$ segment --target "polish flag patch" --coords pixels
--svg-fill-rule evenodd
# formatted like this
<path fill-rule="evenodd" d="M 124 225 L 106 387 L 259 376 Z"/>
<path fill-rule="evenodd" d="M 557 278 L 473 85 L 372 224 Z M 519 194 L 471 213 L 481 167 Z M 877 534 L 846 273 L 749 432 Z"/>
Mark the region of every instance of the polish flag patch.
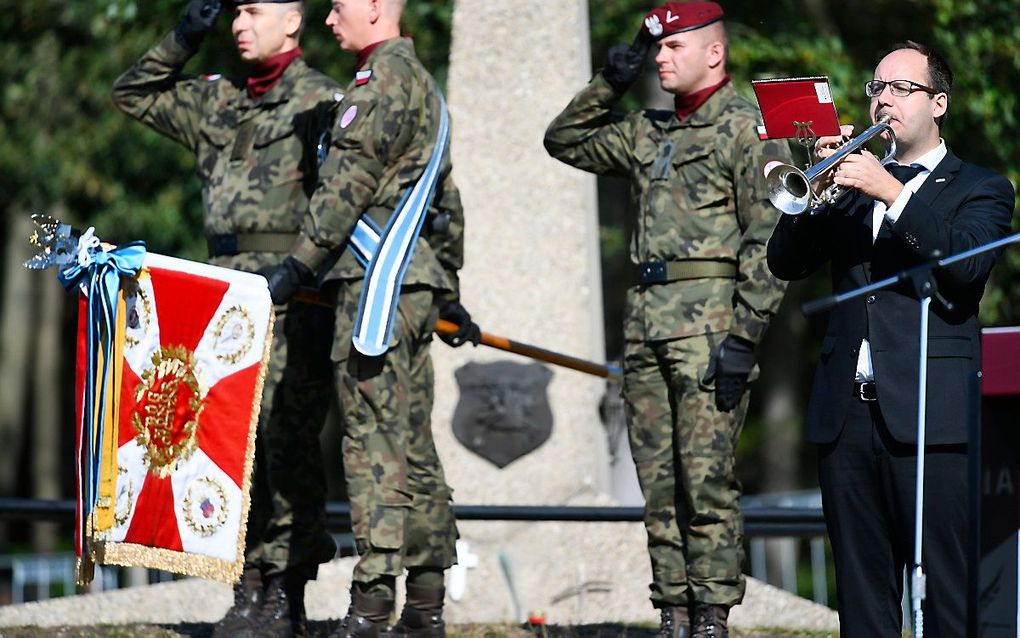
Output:
<path fill-rule="evenodd" d="M 371 68 L 366 70 L 362 70 L 357 72 L 355 78 L 355 85 L 360 87 L 368 83 L 372 76 L 372 72 Z"/>

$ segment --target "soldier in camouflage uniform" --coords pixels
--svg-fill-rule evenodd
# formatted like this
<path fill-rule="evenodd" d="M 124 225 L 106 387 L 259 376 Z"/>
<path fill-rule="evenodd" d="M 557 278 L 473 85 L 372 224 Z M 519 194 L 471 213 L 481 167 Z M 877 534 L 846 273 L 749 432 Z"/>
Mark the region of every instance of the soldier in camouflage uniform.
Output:
<path fill-rule="evenodd" d="M 384 230 L 407 191 L 419 181 L 436 148 L 444 105 L 437 84 L 416 58 L 411 41 L 398 36 L 403 0 L 336 0 L 326 22 L 343 49 L 358 54 L 357 74 L 338 110 L 330 153 L 319 171 L 323 178 L 311 201 L 309 214 L 293 253 L 268 280 L 275 299 L 285 299 L 322 264 L 336 260 L 325 278 L 338 288 L 333 352 L 338 394 L 344 418 L 343 456 L 355 538 L 360 558 L 354 570 L 350 609 L 339 631 L 344 636 L 404 635 L 426 637 L 443 637 L 444 571 L 455 562 L 456 527 L 451 505 L 451 495 L 433 441 L 430 420 L 433 390 L 430 344 L 434 326 L 440 317 L 459 323 L 459 332 L 443 339 L 452 345 L 478 341 L 481 334 L 459 302 L 458 271 L 463 261 L 463 214 L 458 190 L 452 179 L 449 151 L 440 156 L 435 191 L 402 284 L 392 338 L 384 352 L 372 357 L 354 348 L 352 342 L 366 268 L 355 256 L 351 234 L 360 218 Z M 395 627 L 387 627 L 394 605 L 395 579 L 407 569 L 407 602 Z"/>
<path fill-rule="evenodd" d="M 651 601 L 661 611 L 664 636 L 726 636 L 728 609 L 742 600 L 740 486 L 734 474 L 734 452 L 747 408 L 746 386 L 754 371 L 754 349 L 782 297 L 784 286 L 770 275 L 765 264 L 765 244 L 778 218 L 764 189 L 763 168 L 768 159 L 788 160 L 787 145 L 758 140 L 758 111 L 734 90 L 725 71 L 726 39 L 720 6 L 712 2 L 672 2 L 650 12 L 634 44 L 612 47 L 607 65 L 549 126 L 544 142 L 551 156 L 587 172 L 627 176 L 639 210 L 630 256 L 638 266 L 637 281 L 628 291 L 625 315 L 624 396 L 628 408 L 630 445 L 645 499 L 645 521 L 653 574 Z M 641 72 L 648 49 L 653 41 L 660 42 L 656 59 L 661 87 L 675 95 L 675 111 L 647 111 L 620 116 L 611 110 Z"/>
<path fill-rule="evenodd" d="M 115 82 L 113 97 L 118 108 L 196 153 L 204 206 L 204 226 L 212 264 L 255 272 L 276 265 L 293 244 L 317 180 L 317 141 L 328 128 L 332 109 L 341 97 L 337 83 L 303 63 L 298 43 L 304 12 L 303 2 L 234 2 L 227 6 L 235 11 L 232 29 L 241 58 L 253 66 L 250 77 L 236 82 L 213 76 L 189 79 L 181 71 L 217 18 L 221 5 L 215 0 L 195 0 L 188 6 L 177 29 L 170 33 Z M 336 548 L 325 528 L 325 482 L 318 437 L 332 398 L 332 367 L 326 354 L 332 337 L 332 310 L 296 302 L 277 306 L 273 345 L 264 387 L 256 447 L 256 462 L 246 540 L 245 577 L 235 587 L 235 605 L 217 627 L 217 635 L 250 634 L 260 627 L 280 636 L 301 628 L 304 618 L 303 595 L 305 581 L 316 576 L 318 565 L 333 558 Z"/>

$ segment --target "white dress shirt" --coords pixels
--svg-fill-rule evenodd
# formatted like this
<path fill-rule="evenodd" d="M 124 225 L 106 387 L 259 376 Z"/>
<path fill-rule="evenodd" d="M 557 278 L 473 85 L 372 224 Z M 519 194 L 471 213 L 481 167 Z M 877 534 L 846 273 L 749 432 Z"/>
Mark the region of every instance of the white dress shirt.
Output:
<path fill-rule="evenodd" d="M 885 219 L 892 225 L 898 220 L 911 196 L 918 191 L 934 168 L 943 160 L 947 153 L 947 149 L 944 140 L 940 140 L 939 145 L 913 162 L 910 166 L 919 166 L 923 169 L 914 177 L 905 184 L 900 194 L 891 206 L 887 207 L 882 201 L 875 200 L 873 211 L 872 228 L 873 242 L 876 240 L 882 223 Z M 874 372 L 869 341 L 865 337 L 862 341 L 859 353 L 855 378 L 855 382 L 869 382 L 874 381 Z"/>

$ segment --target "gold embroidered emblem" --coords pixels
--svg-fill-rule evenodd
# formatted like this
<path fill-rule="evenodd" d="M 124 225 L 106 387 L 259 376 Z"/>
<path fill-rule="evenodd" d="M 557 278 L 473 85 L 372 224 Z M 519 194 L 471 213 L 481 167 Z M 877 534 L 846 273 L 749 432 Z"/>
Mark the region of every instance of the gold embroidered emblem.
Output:
<path fill-rule="evenodd" d="M 235 305 L 227 309 L 219 318 L 213 330 L 214 348 L 218 360 L 231 365 L 237 364 L 252 348 L 255 335 L 255 326 L 247 311 L 243 306 Z"/>
<path fill-rule="evenodd" d="M 152 357 L 153 367 L 142 374 L 142 381 L 136 392 L 136 407 L 132 421 L 139 442 L 145 449 L 145 462 L 151 472 L 162 478 L 169 476 L 176 468 L 178 463 L 187 459 L 197 447 L 197 431 L 204 398 L 196 375 L 194 354 L 181 346 L 162 347 Z"/>
<path fill-rule="evenodd" d="M 228 516 L 227 501 L 225 490 L 214 477 L 205 476 L 197 479 L 189 485 L 182 501 L 185 523 L 197 536 L 206 537 L 213 535 L 226 521 Z"/>

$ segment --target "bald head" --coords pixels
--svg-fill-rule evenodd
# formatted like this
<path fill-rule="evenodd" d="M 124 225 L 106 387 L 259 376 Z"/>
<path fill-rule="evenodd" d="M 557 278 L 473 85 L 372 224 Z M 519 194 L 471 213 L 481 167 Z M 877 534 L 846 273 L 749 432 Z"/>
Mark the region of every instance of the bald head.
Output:
<path fill-rule="evenodd" d="M 296 14 L 300 20 L 296 31 L 291 35 L 297 41 L 303 32 L 305 23 L 306 9 L 305 2 L 302 0 L 292 2 L 276 4 L 281 15 L 281 19 L 287 19 L 287 14 Z"/>
<path fill-rule="evenodd" d="M 400 36 L 400 22 L 405 0 L 332 0 L 330 12 L 326 20 L 326 25 L 330 27 L 341 48 L 356 53 L 368 46 L 377 42 Z"/>
<path fill-rule="evenodd" d="M 696 33 L 701 35 L 702 42 L 707 48 L 717 44 L 722 50 L 722 59 L 720 60 L 718 69 L 721 75 L 725 75 L 726 69 L 726 58 L 729 52 L 729 40 L 726 36 L 726 26 L 720 21 L 713 22 L 703 29 L 699 29 Z M 720 76 L 719 81 L 723 80 Z"/>

